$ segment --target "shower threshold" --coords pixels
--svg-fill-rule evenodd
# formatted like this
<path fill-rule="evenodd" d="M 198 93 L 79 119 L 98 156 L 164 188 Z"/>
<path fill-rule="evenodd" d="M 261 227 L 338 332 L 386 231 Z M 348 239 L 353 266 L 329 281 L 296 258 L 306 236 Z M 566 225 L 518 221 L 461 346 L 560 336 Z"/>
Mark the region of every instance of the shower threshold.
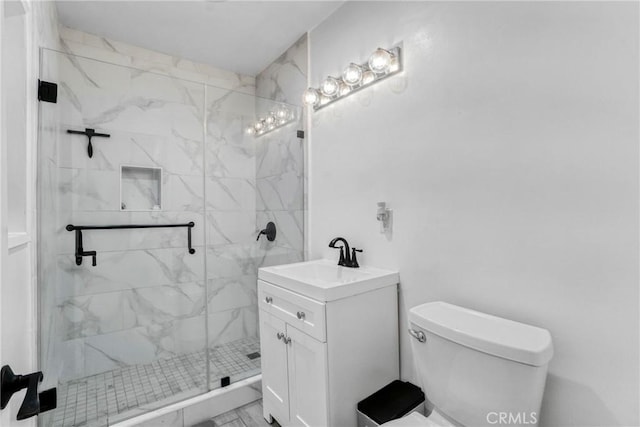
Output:
<path fill-rule="evenodd" d="M 181 355 L 170 358 L 157 360 L 149 364 L 134 365 L 61 383 L 58 387 L 58 406 L 53 414 L 53 427 L 89 427 L 106 426 L 113 423 L 208 391 L 207 383 L 205 350 Z M 211 374 L 211 383 L 214 388 L 220 386 L 220 380 L 226 376 L 245 378 L 259 373 L 261 358 L 254 355 L 260 351 L 258 337 L 242 339 L 226 343 L 208 350 Z"/>

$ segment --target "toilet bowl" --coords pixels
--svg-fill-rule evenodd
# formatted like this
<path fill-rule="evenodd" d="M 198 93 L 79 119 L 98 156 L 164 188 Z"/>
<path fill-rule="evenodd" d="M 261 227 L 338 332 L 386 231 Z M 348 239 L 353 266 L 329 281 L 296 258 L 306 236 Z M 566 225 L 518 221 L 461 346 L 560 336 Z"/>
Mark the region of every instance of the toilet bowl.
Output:
<path fill-rule="evenodd" d="M 409 313 L 411 344 L 419 382 L 433 411 L 428 417 L 414 412 L 402 418 L 383 424 L 388 427 L 433 426 L 443 427 L 458 426 L 488 426 L 495 427 L 498 414 L 505 414 L 511 420 L 517 420 L 512 425 L 536 426 L 546 379 L 548 364 L 553 354 L 551 335 L 547 330 L 442 302 L 432 302 L 411 308 Z"/>

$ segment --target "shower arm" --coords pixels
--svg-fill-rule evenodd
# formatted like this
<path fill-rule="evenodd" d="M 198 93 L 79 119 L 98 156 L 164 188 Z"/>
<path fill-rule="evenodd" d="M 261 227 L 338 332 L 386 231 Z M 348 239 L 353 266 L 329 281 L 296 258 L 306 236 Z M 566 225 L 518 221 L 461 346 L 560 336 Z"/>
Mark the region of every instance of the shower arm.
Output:
<path fill-rule="evenodd" d="M 76 265 L 80 266 L 85 256 L 92 256 L 92 265 L 96 267 L 96 259 L 97 255 L 96 251 L 84 251 L 83 244 L 82 230 L 98 230 L 121 229 L 133 229 L 156 228 L 170 228 L 187 227 L 187 236 L 188 252 L 191 254 L 195 254 L 195 250 L 192 246 L 192 235 L 191 231 L 195 224 L 193 221 L 185 224 L 136 224 L 118 225 L 96 226 L 92 225 L 82 226 L 77 226 L 70 224 L 66 226 L 66 231 L 75 231 L 75 259 Z"/>

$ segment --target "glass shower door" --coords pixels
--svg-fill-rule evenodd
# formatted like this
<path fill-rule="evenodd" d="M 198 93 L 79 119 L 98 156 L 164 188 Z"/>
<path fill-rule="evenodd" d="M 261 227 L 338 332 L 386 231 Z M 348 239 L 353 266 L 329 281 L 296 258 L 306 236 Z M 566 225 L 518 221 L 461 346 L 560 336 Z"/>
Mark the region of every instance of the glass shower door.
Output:
<path fill-rule="evenodd" d="M 106 425 L 207 391 L 205 254 L 204 233 L 203 132 L 205 85 L 49 50 L 43 50 L 41 79 L 58 83 L 58 103 L 41 103 L 39 154 L 39 222 L 40 360 L 47 384 L 58 387 L 58 408 L 41 417 L 41 426 Z M 67 231 L 67 226 L 175 225 L 193 222 L 195 226 L 170 228 L 92 229 Z M 87 128 L 109 136 L 91 138 L 92 154 L 87 135 L 68 131 L 87 132 Z M 194 253 L 189 252 L 188 230 L 191 230 L 191 243 Z"/>
<path fill-rule="evenodd" d="M 303 257 L 303 171 L 302 141 L 297 132 L 302 129 L 301 107 L 255 97 L 251 95 L 207 86 L 205 156 L 205 194 L 207 262 L 206 270 L 208 315 L 207 330 L 211 389 L 242 380 L 260 373 L 260 349 L 258 325 L 257 270 L 262 266 L 300 261 Z M 270 222 L 274 222 L 277 231 L 275 241 L 269 241 L 258 233 Z"/>
<path fill-rule="evenodd" d="M 39 242 L 40 366 L 45 375 L 45 387 L 58 387 L 58 408 L 39 417 L 41 426 L 104 426 L 259 374 L 261 361 L 258 334 L 257 269 L 264 266 L 303 260 L 303 144 L 297 132 L 302 129 L 300 107 L 254 97 L 251 87 L 243 93 L 50 50 L 42 50 L 41 79 L 58 84 L 58 103 L 40 103 L 39 158 Z M 256 237 L 268 222 L 274 222 L 278 233 L 274 241 Z M 259 119 L 265 119 L 263 133 L 254 131 Z M 94 132 L 109 136 L 92 135 L 90 154 L 88 134 Z M 181 227 L 146 228 L 173 224 Z"/>

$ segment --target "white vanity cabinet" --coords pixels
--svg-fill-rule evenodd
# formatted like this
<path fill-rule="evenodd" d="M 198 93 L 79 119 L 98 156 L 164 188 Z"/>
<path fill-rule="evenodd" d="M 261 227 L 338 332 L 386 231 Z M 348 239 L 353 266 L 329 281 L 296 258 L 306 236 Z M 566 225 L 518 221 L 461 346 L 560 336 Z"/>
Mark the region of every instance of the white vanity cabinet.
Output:
<path fill-rule="evenodd" d="M 259 278 L 267 278 L 272 281 L 258 280 L 258 300 L 259 306 L 264 418 L 271 422 L 273 417 L 283 426 L 338 426 L 343 427 L 356 426 L 356 404 L 399 376 L 398 319 L 397 304 L 397 275 L 355 290 L 353 295 L 343 289 L 339 292 L 308 295 L 293 290 L 294 286 L 281 281 L 276 277 L 259 273 Z"/>

